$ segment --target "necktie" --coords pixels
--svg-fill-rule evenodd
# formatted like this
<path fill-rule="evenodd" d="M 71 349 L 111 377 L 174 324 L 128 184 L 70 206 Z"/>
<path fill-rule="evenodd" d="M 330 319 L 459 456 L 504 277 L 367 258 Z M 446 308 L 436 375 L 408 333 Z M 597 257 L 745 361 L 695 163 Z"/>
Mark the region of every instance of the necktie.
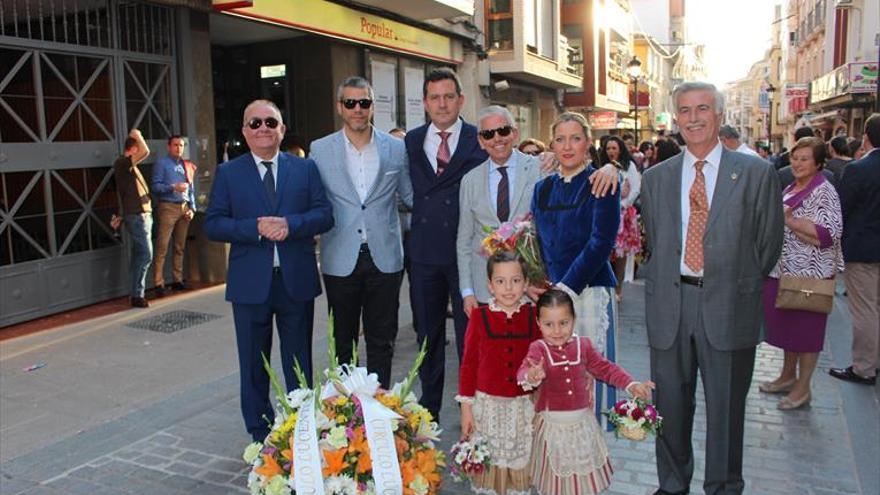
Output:
<path fill-rule="evenodd" d="M 703 168 L 706 162 L 701 160 L 694 164 L 696 173 L 694 181 L 689 192 L 690 211 L 689 215 L 685 251 L 685 265 L 696 273 L 700 272 L 704 267 L 703 239 L 707 223 L 709 210 Z"/>
<path fill-rule="evenodd" d="M 451 158 L 451 155 L 448 143 L 449 132 L 442 131 L 437 133 L 441 139 L 436 158 L 437 162 L 437 169 L 436 173 L 438 177 L 443 173 Z"/>
<path fill-rule="evenodd" d="M 264 174 L 263 181 L 266 192 L 271 205 L 274 209 L 276 202 L 276 193 L 274 177 L 272 170 L 272 162 L 268 161 L 263 161 L 260 163 L 266 167 L 266 173 Z"/>
<path fill-rule="evenodd" d="M 499 221 L 504 222 L 508 220 L 510 211 L 509 198 L 509 183 L 506 165 L 498 168 L 497 169 L 501 176 L 497 189 L 496 210 Z"/>

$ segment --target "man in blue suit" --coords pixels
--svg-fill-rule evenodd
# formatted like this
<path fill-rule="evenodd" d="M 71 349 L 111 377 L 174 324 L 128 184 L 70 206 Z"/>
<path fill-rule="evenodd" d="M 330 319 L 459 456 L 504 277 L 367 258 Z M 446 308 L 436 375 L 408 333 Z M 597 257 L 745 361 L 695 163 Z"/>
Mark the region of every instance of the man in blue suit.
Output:
<path fill-rule="evenodd" d="M 267 100 L 256 100 L 247 106 L 244 113 L 242 132 L 251 151 L 221 165 L 216 172 L 204 229 L 211 240 L 230 243 L 226 298 L 232 303 L 241 376 L 241 406 L 247 430 L 255 441 L 263 441 L 275 416 L 269 397 L 269 378 L 263 367 L 261 355 L 271 356 L 273 316 L 279 333 L 283 371 L 288 390 L 295 389 L 294 359 L 298 360 L 310 383 L 312 374 L 311 350 L 314 300 L 321 292 L 315 257 L 314 236 L 330 230 L 334 222 L 331 204 L 327 199 L 315 162 L 278 152 L 285 129 L 280 112 L 275 104 Z"/>
<path fill-rule="evenodd" d="M 400 283 L 403 267 L 403 253 L 401 227 L 398 217 L 398 197 L 409 207 L 412 203 L 412 191 L 404 142 L 375 128 L 371 125 L 374 97 L 369 81 L 357 76 L 345 79 L 337 89 L 336 109 L 343 122 L 343 129 L 311 143 L 310 158 L 315 160 L 334 212 L 335 226 L 321 238 L 321 269 L 323 273 L 329 307 L 334 316 L 337 354 L 341 362 L 350 362 L 354 344 L 359 338 L 360 323 L 362 318 L 368 371 L 376 373 L 381 384 L 389 389 L 394 343 L 397 335 Z"/>
<path fill-rule="evenodd" d="M 463 352 L 464 336 L 467 324 L 459 289 L 456 255 L 456 241 L 459 211 L 459 184 L 465 174 L 488 159 L 487 153 L 479 146 L 476 127 L 458 118 L 464 100 L 459 79 L 453 71 L 447 68 L 440 68 L 431 71 L 426 77 L 423 86 L 423 102 L 431 122 L 407 133 L 405 140 L 413 189 L 413 208 L 408 253 L 411 261 L 410 286 L 411 303 L 420 343 L 427 339 L 427 355 L 419 371 L 422 388 L 421 404 L 437 419 L 441 407 L 444 382 L 445 358 L 445 326 L 447 305 L 451 298 L 456 338 L 456 349 L 460 360 Z"/>

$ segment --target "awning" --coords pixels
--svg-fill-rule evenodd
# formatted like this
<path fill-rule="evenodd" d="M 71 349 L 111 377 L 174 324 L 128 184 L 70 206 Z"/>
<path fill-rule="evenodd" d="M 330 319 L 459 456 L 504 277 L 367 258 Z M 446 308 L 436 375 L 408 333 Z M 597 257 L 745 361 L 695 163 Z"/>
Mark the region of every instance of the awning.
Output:
<path fill-rule="evenodd" d="M 811 116 L 810 119 L 810 124 L 817 125 L 821 123 L 826 120 L 833 119 L 840 117 L 840 113 L 838 110 L 834 110 Z"/>

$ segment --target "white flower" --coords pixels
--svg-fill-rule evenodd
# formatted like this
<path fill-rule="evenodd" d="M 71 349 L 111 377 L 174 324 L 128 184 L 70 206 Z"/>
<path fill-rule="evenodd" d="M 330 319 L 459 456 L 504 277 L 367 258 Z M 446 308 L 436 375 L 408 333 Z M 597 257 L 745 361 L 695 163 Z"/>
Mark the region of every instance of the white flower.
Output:
<path fill-rule="evenodd" d="M 417 429 L 416 436 L 428 439 L 430 440 L 439 441 L 439 436 L 441 431 L 436 423 L 432 421 L 430 422 L 421 421 Z"/>
<path fill-rule="evenodd" d="M 338 426 L 330 429 L 329 435 L 327 438 L 327 443 L 335 449 L 343 448 L 348 446 L 348 439 L 346 435 L 346 430 L 345 426 Z"/>
<path fill-rule="evenodd" d="M 281 475 L 276 475 L 266 484 L 264 488 L 266 495 L 291 495 L 291 490 L 287 483 L 286 477 Z"/>
<path fill-rule="evenodd" d="M 288 393 L 287 398 L 287 402 L 289 406 L 295 409 L 300 408 L 305 400 L 311 399 L 312 395 L 312 391 L 308 389 L 304 389 L 300 388 L 292 391 Z"/>
<path fill-rule="evenodd" d="M 248 476 L 248 480 L 247 485 L 250 491 L 251 495 L 259 495 L 262 491 L 262 483 L 261 476 L 253 471 L 251 471 Z"/>
<path fill-rule="evenodd" d="M 413 490 L 416 495 L 426 495 L 430 486 L 422 475 L 418 474 L 413 481 L 409 483 L 409 488 Z"/>
<path fill-rule="evenodd" d="M 246 463 L 251 464 L 254 462 L 259 455 L 263 445 L 258 442 L 254 442 L 247 446 L 243 454 L 243 459 Z"/>
<path fill-rule="evenodd" d="M 332 476 L 325 479 L 324 483 L 325 495 L 357 495 L 357 485 L 353 478 L 345 476 Z"/>

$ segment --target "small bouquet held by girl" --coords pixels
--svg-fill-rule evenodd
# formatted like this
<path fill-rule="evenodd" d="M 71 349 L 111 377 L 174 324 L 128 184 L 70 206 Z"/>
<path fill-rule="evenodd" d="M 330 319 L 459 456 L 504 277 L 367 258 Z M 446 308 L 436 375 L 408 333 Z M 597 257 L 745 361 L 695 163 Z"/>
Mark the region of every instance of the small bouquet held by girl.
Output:
<path fill-rule="evenodd" d="M 620 400 L 610 410 L 603 412 L 608 418 L 609 423 L 615 426 L 615 432 L 618 437 L 623 437 L 631 440 L 640 441 L 644 440 L 649 433 L 655 435 L 659 433 L 662 427 L 662 418 L 655 407 L 639 398 L 634 398 L 627 400 Z"/>
<path fill-rule="evenodd" d="M 481 243 L 481 254 L 487 258 L 501 252 L 513 252 L 519 255 L 525 265 L 525 276 L 530 285 L 541 288 L 549 287 L 548 279 L 542 258 L 536 230 L 531 213 L 515 216 L 511 221 L 503 222 L 496 230 L 489 227 L 484 227 L 484 231 L 487 235 Z"/>

